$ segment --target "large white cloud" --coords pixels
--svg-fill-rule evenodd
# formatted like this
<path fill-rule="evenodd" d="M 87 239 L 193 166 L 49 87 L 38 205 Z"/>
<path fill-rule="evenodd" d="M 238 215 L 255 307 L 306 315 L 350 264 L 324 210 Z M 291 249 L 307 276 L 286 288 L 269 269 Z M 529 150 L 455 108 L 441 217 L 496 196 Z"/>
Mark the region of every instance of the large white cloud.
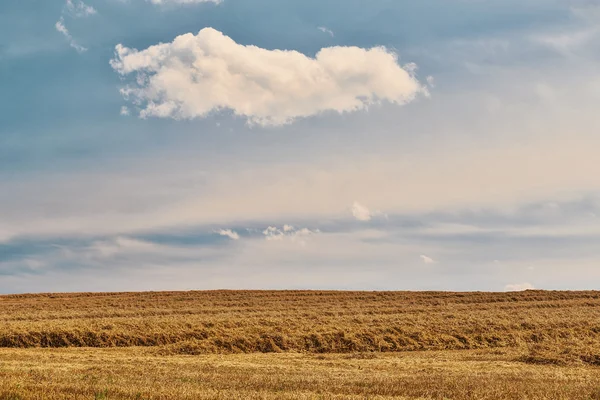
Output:
<path fill-rule="evenodd" d="M 155 45 L 141 51 L 118 44 L 111 65 L 120 75 L 137 74 L 136 82 L 122 89 L 123 95 L 141 107 L 140 117 L 167 117 L 181 119 L 204 117 L 212 112 L 227 109 L 251 122 L 262 125 L 280 125 L 288 123 L 299 117 L 307 117 L 326 111 L 349 112 L 364 109 L 373 104 L 384 101 L 403 105 L 426 91 L 413 74 L 415 65 L 400 66 L 396 54 L 383 47 L 367 49 L 355 47 L 337 47 L 323 48 L 312 58 L 296 51 L 263 49 L 258 47 L 241 45 L 215 29 L 205 28 L 196 35 L 189 33 L 176 37 L 173 42 Z"/>

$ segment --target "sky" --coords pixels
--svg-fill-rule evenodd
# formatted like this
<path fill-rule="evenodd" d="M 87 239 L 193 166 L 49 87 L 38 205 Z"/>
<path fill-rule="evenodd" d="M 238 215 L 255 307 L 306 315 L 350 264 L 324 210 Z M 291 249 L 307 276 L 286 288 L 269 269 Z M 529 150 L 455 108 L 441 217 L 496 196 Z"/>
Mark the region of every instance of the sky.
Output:
<path fill-rule="evenodd" d="M 600 257 L 600 1 L 594 0 L 288 0 L 51 0 L 35 3 L 5 0 L 0 3 L 0 293 L 225 289 L 314 289 L 504 291 L 529 289 L 599 289 Z"/>

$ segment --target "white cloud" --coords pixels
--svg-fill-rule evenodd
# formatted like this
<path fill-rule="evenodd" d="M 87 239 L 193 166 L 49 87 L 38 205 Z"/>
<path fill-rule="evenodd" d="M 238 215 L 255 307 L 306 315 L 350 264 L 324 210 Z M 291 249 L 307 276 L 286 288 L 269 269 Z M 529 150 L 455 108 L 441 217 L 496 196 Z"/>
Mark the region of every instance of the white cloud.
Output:
<path fill-rule="evenodd" d="M 88 17 L 97 13 L 97 12 L 92 6 L 86 5 L 83 1 L 79 0 L 67 0 L 65 6 L 65 12 L 74 18 Z"/>
<path fill-rule="evenodd" d="M 269 226 L 262 232 L 265 237 L 266 240 L 281 240 L 284 238 L 285 234 L 284 232 L 275 227 Z"/>
<path fill-rule="evenodd" d="M 334 32 L 329 29 L 325 27 L 318 27 L 318 28 L 320 31 L 329 35 L 332 37 L 334 37 Z"/>
<path fill-rule="evenodd" d="M 432 264 L 436 263 L 436 261 L 430 257 L 429 257 L 425 255 L 420 255 L 421 260 L 426 264 Z"/>
<path fill-rule="evenodd" d="M 55 29 L 62 34 L 67 40 L 70 46 L 80 53 L 87 51 L 87 48 L 84 47 L 80 45 L 75 41 L 66 27 L 64 23 L 64 18 L 62 17 L 56 22 L 55 27 Z"/>
<path fill-rule="evenodd" d="M 283 226 L 283 231 L 286 232 L 294 231 L 296 229 L 291 225 L 287 225 L 287 224 Z"/>
<path fill-rule="evenodd" d="M 229 229 L 222 229 L 217 232 L 219 235 L 228 237 L 233 240 L 239 240 L 240 237 L 238 233 Z"/>
<path fill-rule="evenodd" d="M 67 37 L 70 37 L 69 31 L 68 30 L 64 24 L 64 20 L 62 17 L 56 22 L 55 26 L 56 30 L 61 33 Z"/>
<path fill-rule="evenodd" d="M 374 218 L 377 217 L 388 219 L 388 215 L 378 210 L 373 211 L 368 208 L 355 200 L 351 208 L 351 211 L 355 219 L 361 221 L 369 221 Z"/>
<path fill-rule="evenodd" d="M 65 15 L 69 16 L 72 18 L 84 18 L 96 14 L 97 12 L 92 6 L 86 5 L 82 0 L 66 0 L 65 6 L 63 8 L 61 18 L 55 23 L 55 29 L 63 35 L 67 40 L 70 46 L 80 53 L 87 51 L 88 49 L 78 44 L 72 36 L 66 26 L 64 19 Z"/>
<path fill-rule="evenodd" d="M 120 115 L 125 116 L 126 116 L 130 115 L 130 111 L 128 107 L 124 106 L 122 106 L 120 110 Z"/>
<path fill-rule="evenodd" d="M 318 229 L 313 231 L 307 228 L 298 229 L 290 225 L 285 224 L 282 228 L 279 228 L 272 226 L 267 227 L 262 233 L 267 241 L 281 241 L 285 239 L 288 239 L 294 242 L 298 242 L 302 246 L 306 246 L 306 239 L 311 236 L 320 232 Z"/>
<path fill-rule="evenodd" d="M 372 215 L 369 209 L 361 204 L 359 202 L 355 201 L 352 206 L 351 210 L 353 215 L 357 220 L 362 221 L 368 221 L 372 219 Z"/>
<path fill-rule="evenodd" d="M 141 51 L 117 44 L 115 58 L 110 61 L 111 67 L 121 75 L 137 73 L 136 83 L 121 89 L 123 97 L 143 106 L 139 116 L 183 119 L 202 118 L 213 112 L 226 109 L 247 119 L 250 124 L 279 125 L 290 123 L 296 118 L 312 116 L 326 111 L 349 112 L 366 109 L 370 105 L 385 101 L 397 104 L 408 103 L 425 90 L 414 76 L 414 66 L 404 68 L 398 64 L 397 55 L 384 47 L 366 49 L 355 47 L 338 47 L 322 48 L 313 59 L 297 51 L 283 50 L 271 50 L 239 44 L 215 29 L 205 28 L 196 35 L 189 33 L 176 37 L 173 42 L 155 45 Z"/>
<path fill-rule="evenodd" d="M 516 284 L 509 284 L 505 286 L 505 291 L 522 291 L 526 290 L 535 289 L 535 287 L 529 283 L 518 283 Z"/>

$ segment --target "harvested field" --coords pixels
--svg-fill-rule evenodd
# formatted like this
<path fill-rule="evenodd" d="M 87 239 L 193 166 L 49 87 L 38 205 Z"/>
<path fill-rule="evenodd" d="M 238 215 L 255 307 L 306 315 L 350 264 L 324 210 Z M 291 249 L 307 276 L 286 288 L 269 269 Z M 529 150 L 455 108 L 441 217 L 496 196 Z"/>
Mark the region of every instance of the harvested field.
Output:
<path fill-rule="evenodd" d="M 185 356 L 158 356 L 148 348 L 131 347 L 104 349 L 0 349 L 0 400 L 85 399 L 183 399 L 187 400 L 206 399 L 238 400 L 251 399 L 348 399 L 352 400 L 413 399 L 488 399 L 492 400 L 515 399 L 600 399 L 600 369 L 584 365 L 557 366 L 553 365 L 532 365 L 515 361 L 517 355 L 509 350 L 485 350 L 413 352 L 363 355 L 274 353 Z"/>
<path fill-rule="evenodd" d="M 422 399 L 577 399 L 600 399 L 600 292 L 558 292 L 530 291 L 514 293 L 245 291 L 214 291 L 208 292 L 106 293 L 18 295 L 0 296 L 0 400 L 35 399 L 247 399 L 385 399 L 389 398 Z"/>
<path fill-rule="evenodd" d="M 168 292 L 146 293 L 56 294 L 0 296 L 0 347 L 95 347 L 166 346 L 162 351 L 180 353 L 239 353 L 288 351 L 322 353 L 385 352 L 416 350 L 450 350 L 512 347 L 516 348 L 531 345 L 551 346 L 556 343 L 595 348 L 600 342 L 600 292 L 556 292 L 530 291 L 514 293 L 337 292 L 214 291 L 210 292 Z"/>

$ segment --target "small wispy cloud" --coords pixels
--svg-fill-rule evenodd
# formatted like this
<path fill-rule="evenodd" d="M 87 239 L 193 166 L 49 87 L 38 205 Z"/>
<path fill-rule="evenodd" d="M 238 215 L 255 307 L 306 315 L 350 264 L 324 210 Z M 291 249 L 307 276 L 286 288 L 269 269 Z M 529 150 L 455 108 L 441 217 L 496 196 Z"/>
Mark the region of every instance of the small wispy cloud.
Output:
<path fill-rule="evenodd" d="M 70 46 L 80 53 L 87 51 L 87 48 L 78 44 L 69 31 L 65 24 L 65 15 L 75 19 L 88 17 L 97 13 L 96 9 L 80 0 L 67 0 L 63 8 L 61 17 L 55 24 L 55 29 L 65 37 Z"/>
<path fill-rule="evenodd" d="M 334 32 L 329 29 L 325 27 L 321 26 L 322 27 L 318 27 L 318 30 L 331 36 L 331 37 L 335 37 Z"/>
<path fill-rule="evenodd" d="M 230 229 L 222 229 L 216 232 L 219 234 L 219 235 L 227 237 L 233 240 L 239 240 L 240 238 L 239 234 L 236 232 Z"/>
<path fill-rule="evenodd" d="M 88 50 L 84 47 L 78 44 L 74 39 L 65 25 L 63 16 L 56 22 L 55 27 L 55 29 L 63 35 L 67 40 L 70 46 L 75 49 L 78 53 L 82 53 Z"/>
<path fill-rule="evenodd" d="M 423 263 L 428 264 L 434 264 L 437 262 L 434 259 L 428 256 L 424 255 L 420 255 L 420 257 Z"/>
<path fill-rule="evenodd" d="M 356 201 L 355 201 L 352 206 L 351 210 L 352 214 L 356 220 L 363 221 L 369 221 L 372 219 L 372 215 L 370 210 L 365 206 Z"/>
<path fill-rule="evenodd" d="M 70 34 L 68 30 L 65 26 L 64 24 L 64 20 L 62 17 L 56 22 L 55 27 L 57 31 L 68 37 L 70 37 Z"/>
<path fill-rule="evenodd" d="M 524 283 L 509 284 L 505 286 L 505 291 L 521 291 L 535 289 L 535 287 L 531 284 L 526 282 Z"/>
<path fill-rule="evenodd" d="M 302 246 L 306 246 L 306 239 L 311 236 L 320 232 L 318 229 L 313 231 L 307 228 L 303 228 L 299 229 L 291 225 L 286 225 L 280 228 L 272 226 L 267 227 L 262 233 L 267 241 L 281 241 L 287 239 L 297 242 Z"/>
<path fill-rule="evenodd" d="M 388 215 L 378 210 L 372 210 L 355 200 L 350 209 L 351 212 L 354 218 L 359 221 L 369 221 L 374 218 L 378 217 L 381 218 L 388 219 Z"/>
<path fill-rule="evenodd" d="M 130 115 L 130 111 L 128 107 L 124 106 L 122 106 L 120 110 L 120 115 L 124 116 L 128 116 Z"/>
<path fill-rule="evenodd" d="M 71 17 L 76 18 L 88 17 L 97 13 L 96 9 L 86 4 L 82 1 L 78 0 L 72 1 L 74 0 L 67 0 L 64 8 L 64 12 L 70 15 Z"/>

